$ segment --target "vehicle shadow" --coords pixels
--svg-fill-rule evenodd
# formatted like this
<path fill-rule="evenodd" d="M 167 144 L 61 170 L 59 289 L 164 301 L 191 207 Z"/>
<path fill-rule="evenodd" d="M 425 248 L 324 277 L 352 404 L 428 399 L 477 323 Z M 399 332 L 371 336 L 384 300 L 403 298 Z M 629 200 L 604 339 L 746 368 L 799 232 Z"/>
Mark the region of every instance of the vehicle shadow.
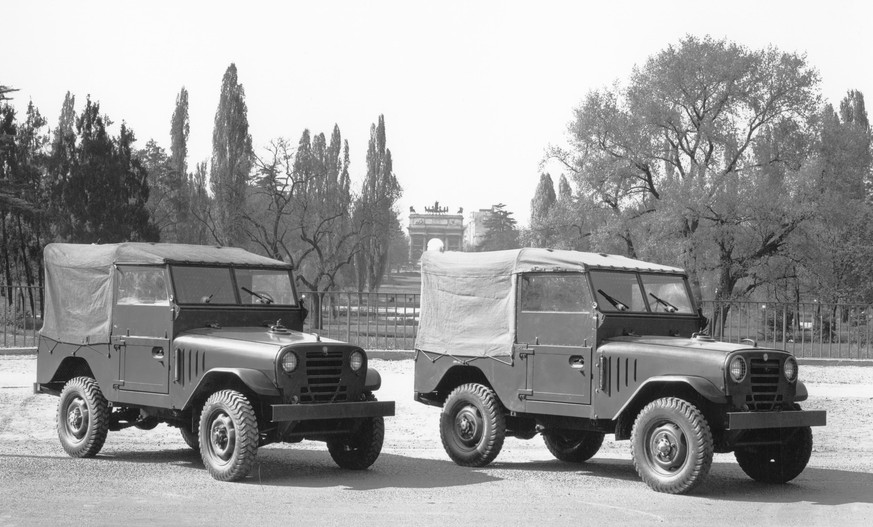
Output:
<path fill-rule="evenodd" d="M 374 465 L 367 470 L 359 471 L 342 469 L 334 463 L 326 449 L 320 450 L 267 447 L 259 450 L 257 458 L 248 477 L 239 483 L 245 484 L 310 488 L 331 487 L 341 487 L 351 490 L 367 490 L 387 488 L 446 488 L 485 483 L 502 479 L 484 472 L 459 466 L 448 460 L 433 460 L 394 454 L 382 453 Z M 210 478 L 199 454 L 189 449 L 154 451 L 104 451 L 94 459 L 98 461 L 133 463 L 166 464 L 202 471 L 203 477 Z"/>
<path fill-rule="evenodd" d="M 843 470 L 808 467 L 795 479 L 785 484 L 772 484 L 760 483 L 750 479 L 735 463 L 714 463 L 708 479 L 695 494 L 697 496 L 722 501 L 765 503 L 781 503 L 785 504 L 806 502 L 819 505 L 873 504 L 873 474 L 865 472 L 856 472 Z"/>

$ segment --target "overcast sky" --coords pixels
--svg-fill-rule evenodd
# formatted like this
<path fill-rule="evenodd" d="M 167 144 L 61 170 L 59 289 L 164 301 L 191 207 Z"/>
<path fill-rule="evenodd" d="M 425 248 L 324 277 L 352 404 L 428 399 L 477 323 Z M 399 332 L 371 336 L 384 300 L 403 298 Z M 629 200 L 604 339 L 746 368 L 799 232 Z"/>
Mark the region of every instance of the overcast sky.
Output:
<path fill-rule="evenodd" d="M 85 1 L 5 0 L 0 8 L 0 84 L 18 88 L 14 102 L 22 112 L 31 99 L 54 127 L 66 91 L 76 95 L 78 112 L 89 94 L 114 121 L 125 121 L 134 130 L 141 148 L 150 137 L 168 149 L 170 120 L 180 87 L 188 88 L 190 107 L 189 167 L 210 157 L 212 131 L 222 75 L 233 61 L 246 92 L 251 135 L 258 154 L 272 138 L 287 137 L 296 143 L 304 128 L 329 135 L 335 122 L 350 143 L 354 181 L 363 179 L 369 127 L 383 113 L 396 174 L 405 191 L 398 208 L 403 212 L 439 201 L 455 212 L 460 206 L 467 212 L 502 202 L 526 225 L 545 147 L 562 142 L 574 109 L 587 92 L 627 78 L 633 67 L 688 34 L 729 39 L 755 49 L 772 44 L 782 50 L 802 52 L 821 73 L 823 96 L 836 105 L 850 88 L 873 98 L 873 47 L 870 43 L 873 3 L 861 1 L 605 1 L 596 3 L 579 1 L 312 1 Z"/>

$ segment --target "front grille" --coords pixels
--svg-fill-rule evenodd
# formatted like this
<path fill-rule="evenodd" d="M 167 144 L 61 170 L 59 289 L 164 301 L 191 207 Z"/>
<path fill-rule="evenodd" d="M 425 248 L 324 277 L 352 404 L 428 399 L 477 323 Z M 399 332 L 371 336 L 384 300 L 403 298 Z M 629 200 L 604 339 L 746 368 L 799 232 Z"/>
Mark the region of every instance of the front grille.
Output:
<path fill-rule="evenodd" d="M 301 403 L 329 403 L 346 401 L 348 397 L 347 386 L 341 385 L 341 378 L 344 360 L 342 351 L 332 351 L 325 353 L 321 351 L 307 351 L 305 358 L 307 385 L 301 388 Z"/>
<path fill-rule="evenodd" d="M 747 396 L 747 404 L 752 411 L 767 411 L 772 410 L 782 402 L 782 394 L 778 394 L 781 374 L 780 360 L 776 359 L 765 360 L 761 358 L 751 358 L 750 367 L 751 394 Z"/>

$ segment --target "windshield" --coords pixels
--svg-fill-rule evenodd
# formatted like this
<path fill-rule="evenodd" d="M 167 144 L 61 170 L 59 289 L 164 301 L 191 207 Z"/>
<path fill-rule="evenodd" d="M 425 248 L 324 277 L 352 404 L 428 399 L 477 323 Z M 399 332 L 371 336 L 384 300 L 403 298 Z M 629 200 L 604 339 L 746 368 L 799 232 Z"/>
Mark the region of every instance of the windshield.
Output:
<path fill-rule="evenodd" d="M 598 306 L 601 312 L 645 312 L 668 313 L 692 313 L 692 304 L 683 276 L 648 273 L 641 273 L 610 271 L 591 271 L 591 276 Z"/>
<path fill-rule="evenodd" d="M 289 271 L 284 269 L 234 269 L 225 267 L 171 266 L 177 302 L 181 304 L 258 305 L 296 305 L 296 299 Z"/>
<path fill-rule="evenodd" d="M 267 304 L 296 305 L 295 297 L 289 272 L 285 270 L 243 269 L 237 269 L 235 273 L 240 297 L 243 304 Z"/>

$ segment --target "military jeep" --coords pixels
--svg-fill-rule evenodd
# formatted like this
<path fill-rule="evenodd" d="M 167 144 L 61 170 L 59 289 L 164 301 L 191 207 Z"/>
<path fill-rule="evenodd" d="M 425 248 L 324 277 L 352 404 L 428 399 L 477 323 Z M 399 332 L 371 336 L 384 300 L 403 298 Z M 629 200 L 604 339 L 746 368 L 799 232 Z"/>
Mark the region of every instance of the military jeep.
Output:
<path fill-rule="evenodd" d="M 786 351 L 760 347 L 751 341 L 740 344 L 721 343 L 700 332 L 704 319 L 690 293 L 685 273 L 680 269 L 611 255 L 540 249 L 525 249 L 487 253 L 425 252 L 421 260 L 422 288 L 420 329 L 416 340 L 414 398 L 421 403 L 442 407 L 439 426 L 443 445 L 450 458 L 459 465 L 481 467 L 496 459 L 507 435 L 529 440 L 540 433 L 549 451 L 559 460 L 579 463 L 596 455 L 607 433 L 619 440 L 630 439 L 633 463 L 641 479 L 657 492 L 684 493 L 699 485 L 709 472 L 714 454 L 732 452 L 744 472 L 757 481 L 785 484 L 804 470 L 812 452 L 811 426 L 825 425 L 825 411 L 803 411 L 798 404 L 807 399 L 807 391 L 798 378 L 798 362 Z"/>
<path fill-rule="evenodd" d="M 149 430 L 162 423 L 178 428 L 186 444 L 200 453 L 205 467 L 216 480 L 231 481 L 247 477 L 260 446 L 275 442 L 324 441 L 333 460 L 343 468 L 360 470 L 370 467 L 380 454 L 384 433 L 383 417 L 394 415 L 394 402 L 378 402 L 373 394 L 381 385 L 379 373 L 368 367 L 366 353 L 360 347 L 301 332 L 307 311 L 297 297 L 290 265 L 239 249 L 173 244 L 124 243 L 111 245 L 48 244 L 44 252 L 46 284 L 45 321 L 39 337 L 35 393 L 58 395 L 57 428 L 61 446 L 72 457 L 92 457 L 100 452 L 109 432 L 131 427 Z"/>

